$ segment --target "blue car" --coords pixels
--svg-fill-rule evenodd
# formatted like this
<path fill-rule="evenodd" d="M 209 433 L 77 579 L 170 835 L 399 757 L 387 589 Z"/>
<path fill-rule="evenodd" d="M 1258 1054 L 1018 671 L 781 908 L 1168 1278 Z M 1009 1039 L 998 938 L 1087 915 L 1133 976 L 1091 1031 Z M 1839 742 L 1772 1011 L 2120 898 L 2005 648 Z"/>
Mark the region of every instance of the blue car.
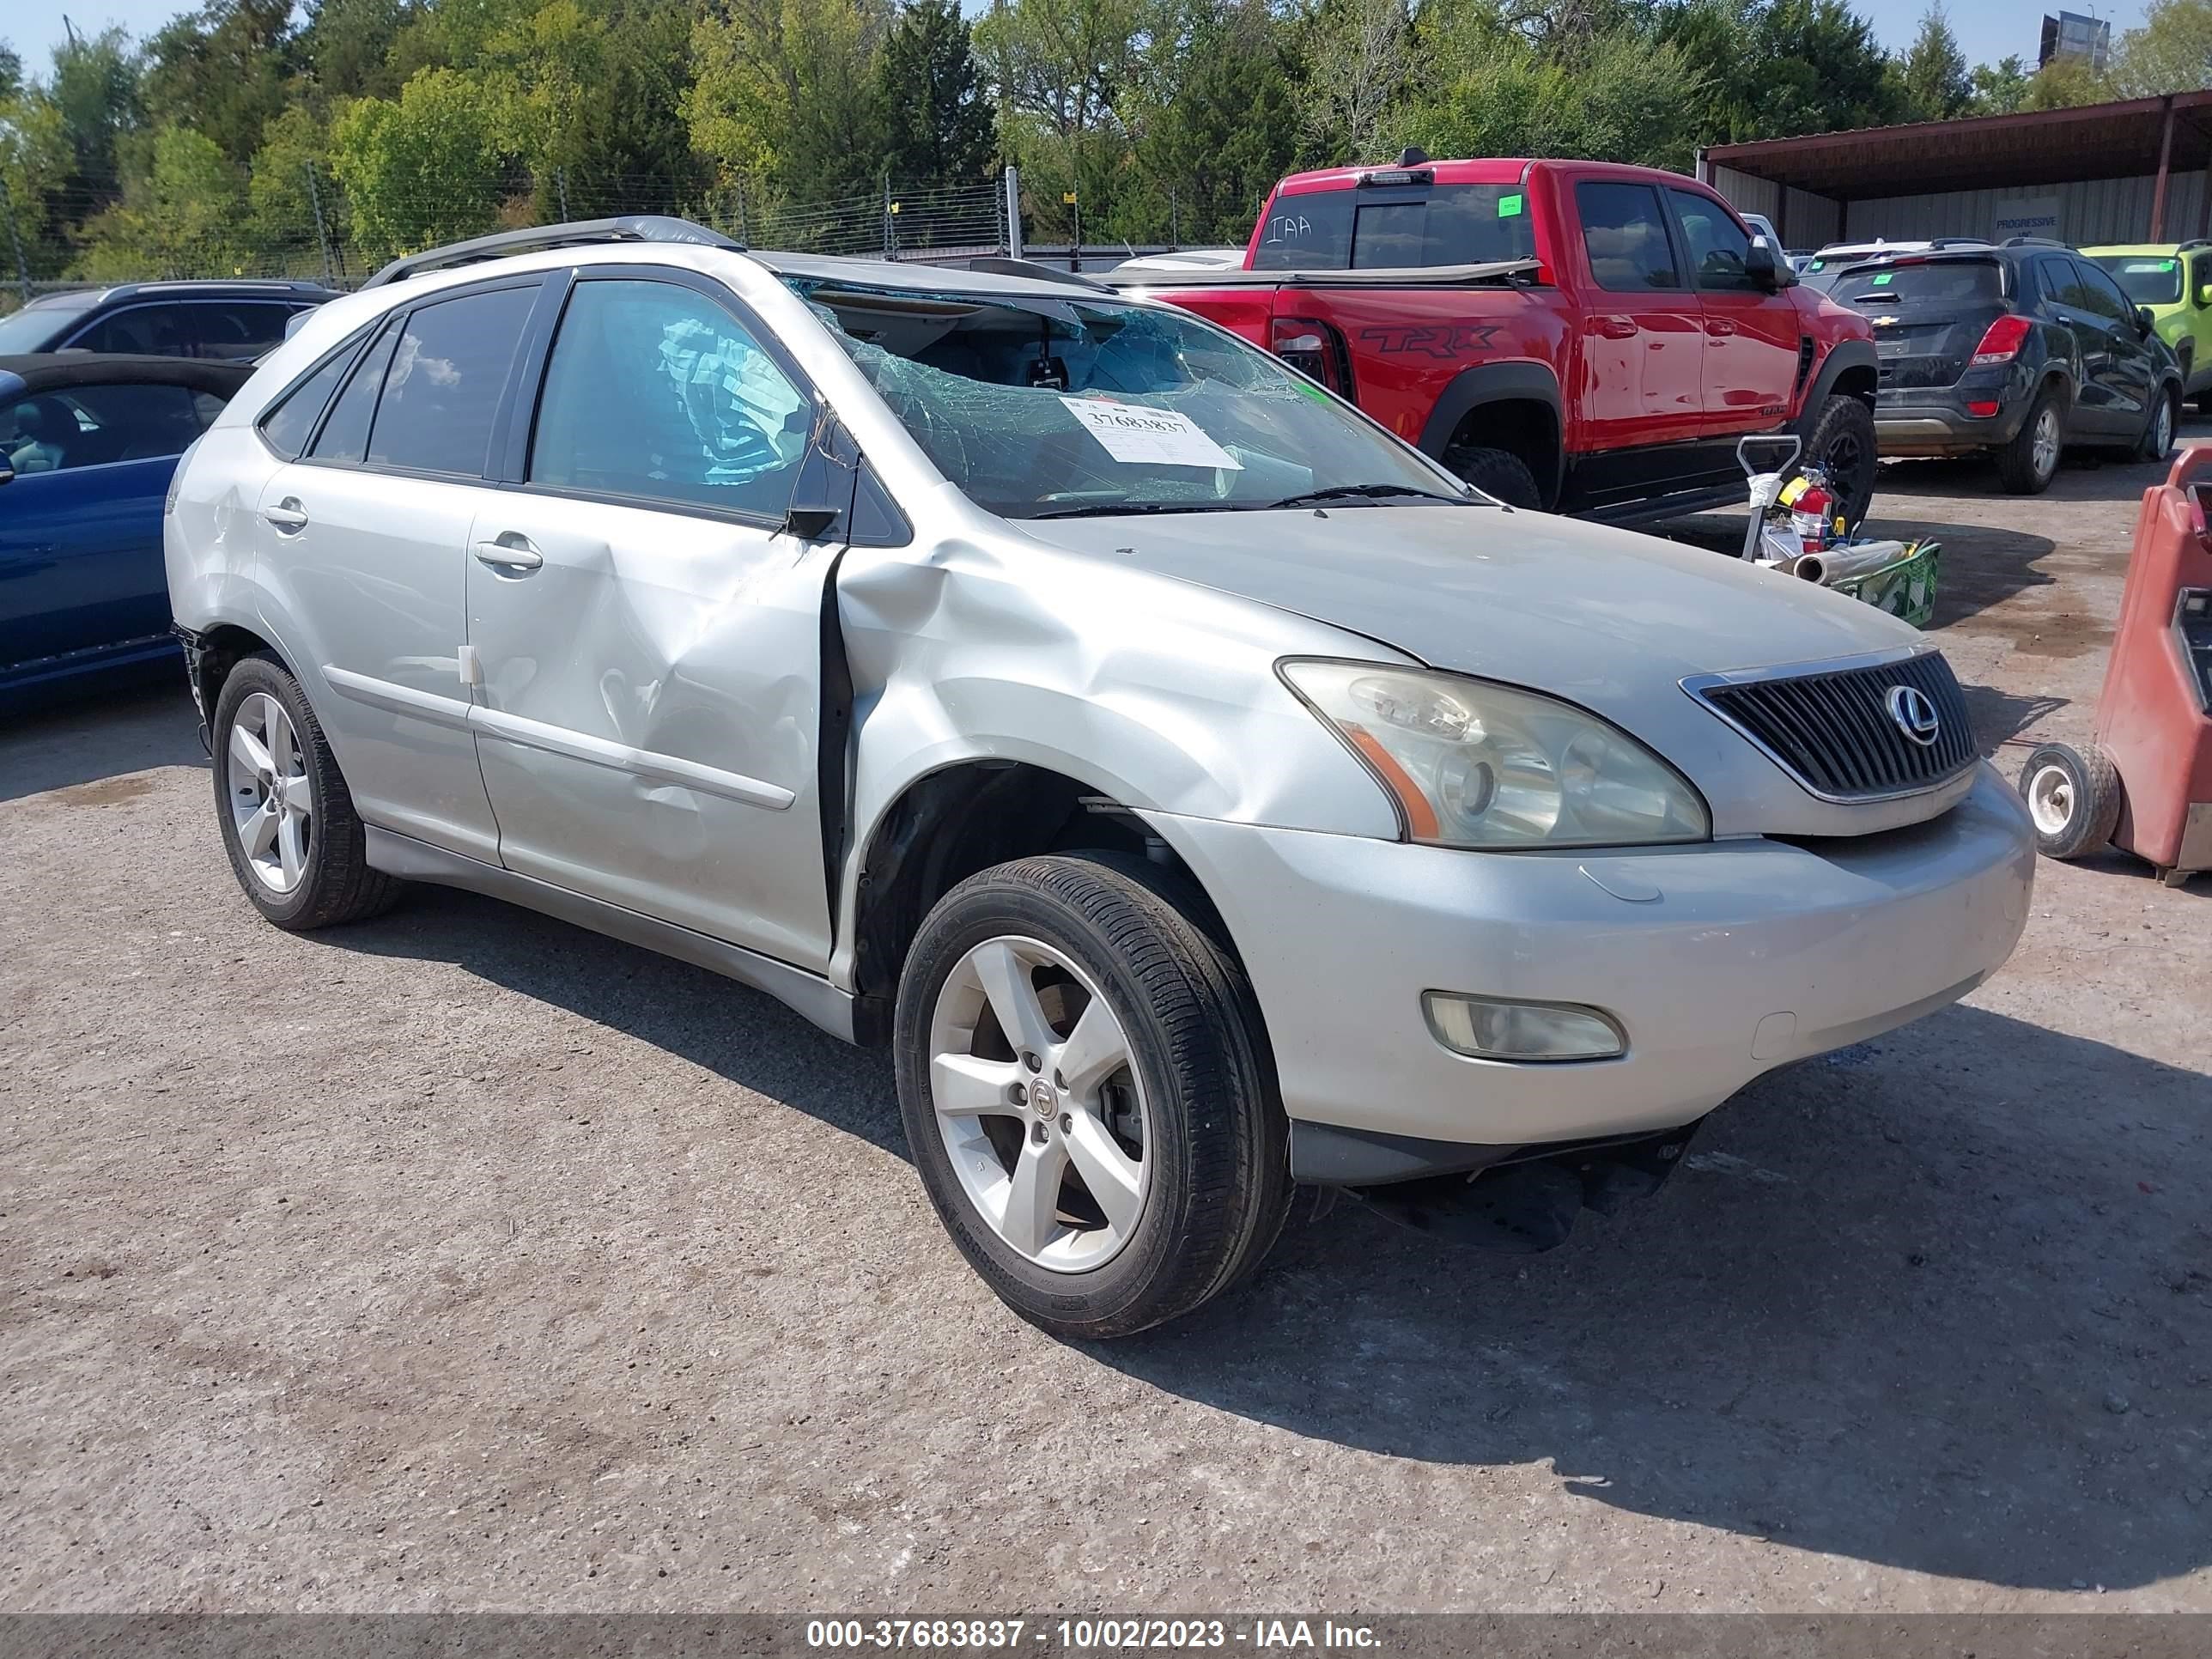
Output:
<path fill-rule="evenodd" d="M 70 687 L 87 689 L 171 659 L 180 649 L 172 635 L 162 544 L 163 501 L 179 458 L 253 373 L 251 365 L 189 359 L 71 353 L 0 357 L 0 702 L 16 704 Z"/>

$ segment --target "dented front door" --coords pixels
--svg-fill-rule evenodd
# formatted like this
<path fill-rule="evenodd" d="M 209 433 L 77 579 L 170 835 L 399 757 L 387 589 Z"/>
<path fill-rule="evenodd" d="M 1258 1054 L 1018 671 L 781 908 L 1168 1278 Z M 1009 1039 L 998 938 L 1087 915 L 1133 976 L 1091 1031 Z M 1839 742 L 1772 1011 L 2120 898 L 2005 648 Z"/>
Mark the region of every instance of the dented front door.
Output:
<path fill-rule="evenodd" d="M 648 507 L 513 491 L 485 495 L 471 534 L 466 579 L 478 757 L 498 827 L 500 859 L 511 870 L 818 970 L 829 957 L 830 928 L 816 775 L 822 597 L 836 549 L 760 526 Z"/>

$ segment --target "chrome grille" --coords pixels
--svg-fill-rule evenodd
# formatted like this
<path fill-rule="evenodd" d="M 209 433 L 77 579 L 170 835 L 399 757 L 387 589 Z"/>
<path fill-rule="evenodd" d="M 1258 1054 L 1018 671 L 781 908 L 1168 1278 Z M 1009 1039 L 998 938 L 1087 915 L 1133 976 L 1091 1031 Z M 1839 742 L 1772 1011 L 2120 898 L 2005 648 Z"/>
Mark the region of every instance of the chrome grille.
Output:
<path fill-rule="evenodd" d="M 1963 693 L 1945 658 L 1936 651 L 1893 661 L 1826 671 L 1789 672 L 1749 680 L 1706 677 L 1684 683 L 1691 692 L 1762 747 L 1811 793 L 1835 801 L 1876 799 L 1938 786 L 1972 763 L 1978 756 Z M 1940 721 L 1933 744 L 1924 745 L 1910 738 L 1888 710 L 1889 694 L 1897 686 L 1910 686 L 1929 698 Z"/>

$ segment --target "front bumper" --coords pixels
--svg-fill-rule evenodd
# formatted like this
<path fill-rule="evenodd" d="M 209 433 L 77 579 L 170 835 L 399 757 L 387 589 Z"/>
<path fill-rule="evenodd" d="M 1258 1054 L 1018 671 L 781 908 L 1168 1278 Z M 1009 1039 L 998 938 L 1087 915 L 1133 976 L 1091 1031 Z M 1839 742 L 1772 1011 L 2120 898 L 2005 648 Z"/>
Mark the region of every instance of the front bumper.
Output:
<path fill-rule="evenodd" d="M 1468 1147 L 1457 1167 L 1474 1168 L 1531 1146 L 1645 1134 L 1693 1121 L 1774 1066 L 1860 1041 L 1948 1005 L 2004 962 L 2024 927 L 2036 856 L 2029 823 L 2017 795 L 1984 763 L 1963 801 L 1933 822 L 1881 835 L 1798 845 L 1752 837 L 1670 849 L 1525 854 L 1485 854 L 1146 813 L 1158 833 L 1188 862 L 1219 909 L 1250 977 L 1272 1040 L 1284 1101 L 1293 1124 L 1337 1126 L 1370 1141 L 1406 1138 Z M 1421 994 L 1430 989 L 1601 1007 L 1626 1029 L 1626 1054 L 1601 1062 L 1517 1063 L 1468 1058 L 1441 1047 L 1423 1020 Z"/>

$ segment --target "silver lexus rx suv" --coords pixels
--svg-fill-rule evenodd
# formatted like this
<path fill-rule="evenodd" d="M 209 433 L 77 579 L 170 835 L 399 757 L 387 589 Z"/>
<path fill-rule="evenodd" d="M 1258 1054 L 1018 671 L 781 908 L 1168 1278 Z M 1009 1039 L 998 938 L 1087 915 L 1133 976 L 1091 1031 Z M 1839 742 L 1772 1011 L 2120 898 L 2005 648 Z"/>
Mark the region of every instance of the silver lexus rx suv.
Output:
<path fill-rule="evenodd" d="M 1525 1244 L 1557 1242 L 1578 1208 L 1656 1185 L 1696 1121 L 1761 1073 L 1942 1008 L 2003 963 L 2024 925 L 2034 852 L 2023 808 L 1978 755 L 1952 670 L 1911 629 L 1846 598 L 1698 550 L 1498 506 L 1262 350 L 1176 309 L 1013 266 L 963 270 L 748 252 L 680 221 L 618 221 L 489 239 L 407 260 L 319 310 L 269 360 L 181 464 L 166 514 L 168 581 L 213 753 L 217 830 L 246 898 L 277 927 L 308 929 L 374 916 L 410 881 L 473 888 L 720 970 L 852 1041 L 891 1044 L 912 1158 L 955 1244 L 1018 1314 L 1057 1334 L 1111 1337 L 1187 1313 L 1255 1267 L 1302 1182 L 1434 1209 L 1481 1191 Z"/>

